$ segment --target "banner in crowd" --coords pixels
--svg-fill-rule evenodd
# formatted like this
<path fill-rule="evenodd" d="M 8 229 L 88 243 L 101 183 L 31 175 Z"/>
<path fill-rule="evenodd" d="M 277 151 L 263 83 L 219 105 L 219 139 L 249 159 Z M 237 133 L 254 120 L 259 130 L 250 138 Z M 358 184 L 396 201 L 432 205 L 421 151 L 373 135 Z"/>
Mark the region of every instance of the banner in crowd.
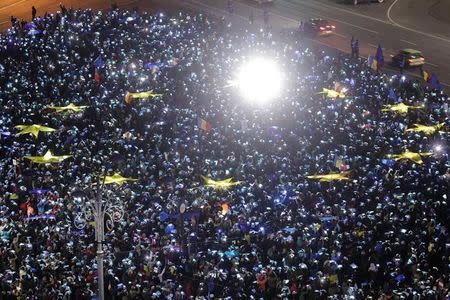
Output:
<path fill-rule="evenodd" d="M 227 189 L 231 187 L 243 183 L 239 181 L 235 182 L 232 181 L 232 178 L 230 178 L 222 180 L 217 180 L 217 181 L 206 177 L 202 175 L 201 174 L 201 178 L 205 181 L 205 186 L 212 187 L 215 189 Z"/>
<path fill-rule="evenodd" d="M 319 179 L 320 182 L 329 182 L 339 180 L 349 180 L 348 175 L 349 177 L 350 172 L 348 171 L 340 173 L 321 174 L 307 176 L 307 178 L 312 179 Z"/>
<path fill-rule="evenodd" d="M 434 153 L 428 152 L 417 152 L 419 153 L 408 151 L 410 150 L 406 150 L 406 151 L 400 154 L 395 154 L 386 156 L 389 158 L 392 158 L 396 161 L 401 160 L 410 160 L 418 164 L 423 164 L 423 162 L 422 157 L 429 156 L 430 156 Z"/>
<path fill-rule="evenodd" d="M 424 107 L 422 106 L 413 106 L 407 105 L 402 102 L 401 103 L 393 105 L 384 105 L 384 107 L 382 110 L 382 112 L 391 112 L 401 114 L 406 114 L 412 109 L 420 109 Z"/>
<path fill-rule="evenodd" d="M 54 156 L 49 149 L 44 156 L 25 156 L 25 158 L 30 160 L 35 163 L 41 164 L 52 163 L 58 163 L 63 161 L 66 159 L 71 157 L 71 155 Z"/>
<path fill-rule="evenodd" d="M 162 94 L 159 94 L 153 93 L 152 89 L 151 91 L 141 92 L 131 93 L 133 92 L 127 92 L 125 96 L 125 101 L 127 104 L 131 104 L 131 102 L 135 99 L 140 99 L 151 98 L 159 96 L 162 96 Z"/>
<path fill-rule="evenodd" d="M 65 112 L 70 110 L 71 111 L 76 112 L 80 112 L 84 110 L 84 109 L 88 107 L 89 106 L 77 106 L 71 103 L 69 105 L 65 106 L 51 106 L 47 108 L 51 109 L 56 111 L 54 112 Z"/>
<path fill-rule="evenodd" d="M 318 94 L 323 94 L 330 98 L 343 98 L 345 97 L 345 93 L 342 91 L 339 92 L 331 89 L 323 88 L 321 93 L 320 91 Z"/>
<path fill-rule="evenodd" d="M 52 132 L 56 131 L 56 129 L 49 127 L 44 126 L 35 124 L 31 124 L 33 125 L 18 125 L 14 127 L 18 129 L 21 131 L 16 134 L 19 136 L 25 134 L 31 134 L 36 138 L 38 138 L 39 132 Z"/>
<path fill-rule="evenodd" d="M 38 215 L 25 218 L 26 221 L 37 220 L 44 220 L 55 219 L 55 215 L 53 214 L 48 214 L 46 215 Z"/>
<path fill-rule="evenodd" d="M 406 129 L 407 132 L 421 132 L 427 135 L 430 135 L 435 133 L 439 131 L 445 124 L 446 123 L 439 123 L 439 124 L 431 126 L 424 125 L 418 124 L 413 124 L 413 126 L 415 127 Z"/>
<path fill-rule="evenodd" d="M 124 183 L 128 181 L 137 181 L 137 179 L 130 178 L 124 177 L 118 173 L 115 173 L 111 176 L 105 176 L 104 180 L 104 184 L 112 184 L 114 183 L 119 185 L 120 186 Z"/>

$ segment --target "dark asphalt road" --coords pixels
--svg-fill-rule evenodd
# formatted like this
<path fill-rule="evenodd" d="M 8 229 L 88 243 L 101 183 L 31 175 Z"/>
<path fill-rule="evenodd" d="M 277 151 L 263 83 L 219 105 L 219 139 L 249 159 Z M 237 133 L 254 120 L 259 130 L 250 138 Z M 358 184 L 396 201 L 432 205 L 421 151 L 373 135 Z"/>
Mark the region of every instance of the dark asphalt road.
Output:
<path fill-rule="evenodd" d="M 374 54 L 379 43 L 383 46 L 386 61 L 390 61 L 390 56 L 395 54 L 399 49 L 412 48 L 422 51 L 427 60 L 425 67 L 427 71 L 436 73 L 446 89 L 450 88 L 450 23 L 437 21 L 433 23 L 428 19 L 429 26 L 425 28 L 420 21 L 416 27 L 406 23 L 393 24 L 390 18 L 395 22 L 402 22 L 406 10 L 404 6 L 411 6 L 410 0 L 396 0 L 388 1 L 382 4 L 373 3 L 369 4 L 362 4 L 355 7 L 332 0 L 276 0 L 273 6 L 269 8 L 271 22 L 276 26 L 295 29 L 301 20 L 306 20 L 313 17 L 322 17 L 335 23 L 337 27 L 335 36 L 320 38 L 318 42 L 349 53 L 349 44 L 352 36 L 359 38 L 361 45 L 361 55 L 366 56 Z M 251 0 L 235 1 L 235 13 L 247 19 L 251 12 L 262 21 L 262 9 Z M 227 15 L 226 9 L 227 1 L 221 0 L 186 0 L 186 2 L 215 13 Z M 419 5 L 409 12 L 416 17 L 423 8 Z M 410 69 L 407 73 L 415 76 L 419 75 L 419 69 Z M 435 30 L 436 24 L 440 24 L 448 29 Z M 389 18 L 387 12 L 393 3 Z M 401 17 L 399 21 L 396 20 L 397 14 Z"/>
<path fill-rule="evenodd" d="M 356 6 L 344 4 L 344 0 L 275 0 L 274 4 L 269 9 L 270 21 L 275 27 L 296 29 L 300 20 L 306 20 L 313 17 L 322 17 L 334 22 L 337 28 L 335 36 L 319 38 L 316 42 L 348 53 L 351 36 L 355 36 L 360 40 L 362 57 L 374 53 L 379 42 L 383 47 L 386 61 L 398 50 L 404 48 L 414 48 L 422 51 L 427 60 L 426 70 L 437 74 L 447 91 L 450 87 L 450 23 L 443 22 L 435 19 L 428 13 L 428 9 L 438 0 L 420 2 L 416 0 L 388 0 L 384 3 L 361 4 Z M 231 17 L 227 12 L 227 0 L 168 0 L 164 1 L 146 0 L 118 0 L 118 5 L 128 7 L 139 6 L 144 9 L 150 7 L 152 3 L 164 3 L 179 4 L 196 9 L 201 9 L 232 20 L 247 21 L 249 16 L 252 11 L 257 22 L 262 22 L 262 9 L 252 0 L 234 0 L 235 14 Z M 47 0 L 1 0 L 0 5 L 0 27 L 5 30 L 9 25 L 9 19 L 11 15 L 29 19 L 32 5 L 37 6 L 38 14 L 44 11 L 53 12 L 57 10 L 59 1 Z M 108 8 L 111 1 L 99 0 L 86 0 L 82 1 L 68 0 L 63 2 L 68 7 L 91 7 L 97 9 Z M 416 68 L 406 72 L 412 76 L 418 76 L 419 72 Z M 422 2 L 429 2 L 425 6 Z"/>

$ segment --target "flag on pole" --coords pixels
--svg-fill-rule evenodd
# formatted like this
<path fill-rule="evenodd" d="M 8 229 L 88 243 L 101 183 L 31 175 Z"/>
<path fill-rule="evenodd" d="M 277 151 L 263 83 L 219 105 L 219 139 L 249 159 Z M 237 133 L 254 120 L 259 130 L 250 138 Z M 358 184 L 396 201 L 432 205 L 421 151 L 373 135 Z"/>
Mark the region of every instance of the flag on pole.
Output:
<path fill-rule="evenodd" d="M 391 100 L 395 101 L 396 99 L 396 95 L 394 89 L 391 87 L 389 90 L 388 99 Z"/>
<path fill-rule="evenodd" d="M 209 132 L 212 128 L 211 123 L 199 117 L 198 120 L 198 125 L 197 123 L 198 127 L 199 127 L 203 130 L 207 132 Z"/>
<path fill-rule="evenodd" d="M 431 78 L 428 72 L 423 69 L 423 66 L 420 66 L 420 72 L 421 76 L 424 80 L 425 82 L 430 83 Z"/>
<path fill-rule="evenodd" d="M 430 83 L 432 87 L 433 88 L 438 90 L 442 90 L 443 88 L 440 82 L 437 77 L 433 72 L 430 79 Z"/>
<path fill-rule="evenodd" d="M 148 70 L 150 70 L 152 74 L 158 73 L 160 71 L 160 67 L 158 65 L 154 64 L 153 65 L 150 61 L 149 63 L 147 63 L 143 66 Z"/>
<path fill-rule="evenodd" d="M 375 57 L 377 64 L 376 63 L 377 72 L 379 72 L 384 65 L 384 57 L 383 52 L 381 46 L 382 45 L 378 45 L 377 51 Z"/>
<path fill-rule="evenodd" d="M 378 70 L 378 66 L 377 61 L 374 56 L 370 55 L 369 54 L 368 61 L 368 66 L 374 70 L 376 71 Z"/>
<path fill-rule="evenodd" d="M 104 62 L 102 58 L 101 59 L 101 55 L 100 55 L 95 59 L 94 64 L 94 66 L 98 69 L 102 68 L 104 66 Z"/>
<path fill-rule="evenodd" d="M 173 58 L 169 60 L 168 65 L 173 66 L 177 66 L 180 62 L 181 60 L 179 58 L 173 57 Z"/>
<path fill-rule="evenodd" d="M 349 165 L 343 160 L 339 158 L 338 158 L 335 163 L 335 167 L 339 169 L 341 171 L 346 171 L 350 169 L 350 165 Z"/>
<path fill-rule="evenodd" d="M 101 76 L 98 70 L 96 69 L 95 68 L 95 72 L 94 79 L 95 81 L 100 84 L 101 82 Z"/>

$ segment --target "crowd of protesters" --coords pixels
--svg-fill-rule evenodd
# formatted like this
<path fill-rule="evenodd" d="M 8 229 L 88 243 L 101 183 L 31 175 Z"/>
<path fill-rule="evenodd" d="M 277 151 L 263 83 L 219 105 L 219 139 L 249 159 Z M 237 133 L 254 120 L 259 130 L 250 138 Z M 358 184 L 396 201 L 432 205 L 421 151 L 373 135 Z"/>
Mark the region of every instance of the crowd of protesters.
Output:
<path fill-rule="evenodd" d="M 114 10 L 106 12 L 64 9 L 57 15 L 36 16 L 31 23 L 16 23 L 0 39 L 0 299 L 93 299 L 97 294 L 96 243 L 92 223 L 87 219 L 84 229 L 75 225 L 83 204 L 77 193 L 93 186 L 100 174 L 117 172 L 138 181 L 106 186 L 123 204 L 123 218 L 105 233 L 105 292 L 108 299 L 446 299 L 449 290 L 450 258 L 448 190 L 450 166 L 447 153 L 449 144 L 448 99 L 444 93 L 402 76 L 377 74 L 361 59 L 325 53 L 313 48 L 290 33 L 280 36 L 266 31 L 238 29 L 207 15 L 143 13 Z M 283 89 L 273 103 L 254 105 L 246 103 L 233 83 L 240 65 L 251 56 L 266 56 L 276 59 L 284 74 Z M 33 164 L 23 156 L 47 153 L 73 156 L 59 164 Z M 32 135 L 17 136 L 15 126 L 37 124 L 56 128 L 56 132 L 41 132 L 36 140 Z M 387 156 L 405 151 L 433 152 L 422 164 L 408 160 L 394 161 Z M 201 175 L 217 180 L 231 178 L 241 183 L 225 191 L 206 187 Z M 402 115 L 381 111 L 383 105 L 400 102 L 424 107 Z M 350 170 L 350 180 L 324 182 L 308 179 L 308 175 L 332 173 Z M 415 123 L 431 125 L 444 122 L 441 132 L 431 135 L 404 131 Z M 89 106 L 83 112 L 60 114 L 47 108 L 72 104 Z M 163 96 L 124 102 L 126 92 L 151 91 Z M 345 90 L 346 98 L 331 99 L 320 93 L 324 88 Z M 212 125 L 205 131 L 197 125 L 199 117 Z"/>

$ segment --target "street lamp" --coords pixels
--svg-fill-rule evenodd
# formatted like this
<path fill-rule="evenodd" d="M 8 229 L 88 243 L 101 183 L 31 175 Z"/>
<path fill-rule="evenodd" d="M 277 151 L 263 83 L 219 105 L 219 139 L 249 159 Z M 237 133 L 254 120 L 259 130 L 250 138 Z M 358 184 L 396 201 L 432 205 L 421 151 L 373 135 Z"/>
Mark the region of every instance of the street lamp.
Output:
<path fill-rule="evenodd" d="M 105 196 L 103 196 L 103 185 L 99 181 L 97 188 L 97 193 L 95 194 L 93 190 L 89 188 L 87 194 L 83 191 L 79 191 L 74 198 L 75 202 L 79 209 L 74 218 L 74 226 L 79 230 L 83 230 L 90 221 L 94 221 L 96 242 L 97 242 L 97 252 L 98 286 L 98 293 L 101 300 L 105 300 L 104 291 L 104 283 L 103 264 L 104 250 L 103 246 L 104 238 L 105 223 L 107 230 L 112 230 L 114 226 L 114 223 L 119 222 L 123 219 L 124 213 L 123 204 L 119 197 L 115 197 L 111 191 L 107 190 Z"/>

